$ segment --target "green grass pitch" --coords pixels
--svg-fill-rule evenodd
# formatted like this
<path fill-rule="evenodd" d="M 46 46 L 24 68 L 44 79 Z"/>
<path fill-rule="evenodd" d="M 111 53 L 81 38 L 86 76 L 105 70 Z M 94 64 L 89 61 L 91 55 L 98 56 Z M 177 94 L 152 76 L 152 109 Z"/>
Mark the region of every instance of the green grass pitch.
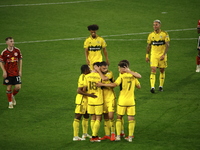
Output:
<path fill-rule="evenodd" d="M 15 1 L 11 0 L 1 1 L 0 2 L 0 52 L 6 47 L 4 39 L 9 36 L 14 37 L 16 43 L 15 46 L 21 49 L 23 56 L 23 65 L 22 88 L 16 97 L 17 103 L 16 107 L 12 111 L 7 108 L 8 104 L 5 92 L 6 86 L 0 85 L 0 150 L 36 150 L 34 149 L 42 150 L 50 149 L 61 150 L 75 150 L 79 149 L 88 150 L 125 150 L 129 149 L 146 150 L 195 150 L 200 149 L 200 136 L 199 101 L 200 73 L 195 72 L 196 67 L 195 58 L 197 54 L 196 48 L 198 35 L 196 31 L 197 22 L 200 17 L 199 0 L 166 1 L 166 0 L 155 1 L 151 0 L 100 0 L 96 1 L 90 0 L 62 0 L 58 1 L 54 0 L 34 0 L 30 1 L 24 0 Z M 84 54 L 83 43 L 85 39 L 89 34 L 86 27 L 91 24 L 98 24 L 100 28 L 98 34 L 104 37 L 107 42 L 109 58 L 111 63 L 109 69 L 113 71 L 115 78 L 118 76 L 117 64 L 120 60 L 125 59 L 129 60 L 131 64 L 130 68 L 140 73 L 143 77 L 140 80 L 142 88 L 135 91 L 136 97 L 136 121 L 135 138 L 131 144 L 124 140 L 120 142 L 103 141 L 100 143 L 90 143 L 89 140 L 78 142 L 72 142 L 73 135 L 72 124 L 74 116 L 75 101 L 78 77 L 80 73 L 80 66 L 86 63 Z M 162 22 L 162 29 L 168 31 L 171 39 L 168 55 L 168 67 L 166 70 L 166 78 L 163 92 L 156 91 L 156 94 L 151 94 L 149 82 L 150 66 L 145 62 L 146 44 L 146 39 L 149 32 L 153 31 L 152 21 L 159 18 Z M 99 132 L 99 136 L 104 136 L 103 121 Z M 157 72 L 157 76 L 156 89 L 158 86 L 158 78 L 159 72 Z M 117 96 L 120 88 L 115 88 Z M 124 128 L 127 134 L 127 122 Z"/>

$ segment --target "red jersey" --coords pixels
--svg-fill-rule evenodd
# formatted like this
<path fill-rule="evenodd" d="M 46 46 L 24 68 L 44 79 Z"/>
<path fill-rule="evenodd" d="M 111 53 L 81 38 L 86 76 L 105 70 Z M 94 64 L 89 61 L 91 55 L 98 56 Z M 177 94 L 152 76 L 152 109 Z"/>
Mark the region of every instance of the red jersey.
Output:
<path fill-rule="evenodd" d="M 0 61 L 4 63 L 5 65 L 5 69 L 7 73 L 7 76 L 19 76 L 19 72 L 18 63 L 21 58 L 22 60 L 22 55 L 20 51 L 20 49 L 19 49 L 15 47 L 14 47 L 12 51 L 8 50 L 7 48 L 4 50 L 2 52 L 0 56 Z"/>

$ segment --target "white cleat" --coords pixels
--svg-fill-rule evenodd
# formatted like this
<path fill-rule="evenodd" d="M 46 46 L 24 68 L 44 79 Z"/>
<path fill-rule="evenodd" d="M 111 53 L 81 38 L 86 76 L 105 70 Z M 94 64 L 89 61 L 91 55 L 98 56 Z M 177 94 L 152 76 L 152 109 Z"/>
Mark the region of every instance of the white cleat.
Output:
<path fill-rule="evenodd" d="M 9 104 L 8 108 L 11 109 L 13 109 L 13 107 L 14 109 L 13 104 Z"/>
<path fill-rule="evenodd" d="M 92 136 L 86 133 L 87 134 L 83 134 L 82 136 L 82 140 L 86 140 L 87 136 L 88 138 L 92 138 Z"/>
<path fill-rule="evenodd" d="M 132 142 L 133 137 L 131 136 L 129 136 L 124 139 L 128 141 L 128 142 Z"/>
<path fill-rule="evenodd" d="M 16 101 L 14 96 L 12 94 L 12 99 L 13 105 L 16 105 Z"/>
<path fill-rule="evenodd" d="M 75 136 L 74 138 L 73 136 L 73 141 L 82 141 L 83 139 L 77 136 Z"/>
<path fill-rule="evenodd" d="M 120 135 L 117 135 L 115 141 L 121 141 Z"/>

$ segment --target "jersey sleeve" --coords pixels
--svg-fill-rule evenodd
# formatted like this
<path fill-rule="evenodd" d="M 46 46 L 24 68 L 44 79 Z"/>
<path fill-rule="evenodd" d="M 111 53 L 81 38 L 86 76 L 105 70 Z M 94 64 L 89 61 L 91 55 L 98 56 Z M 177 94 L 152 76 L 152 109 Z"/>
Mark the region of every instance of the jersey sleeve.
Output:
<path fill-rule="evenodd" d="M 0 55 L 0 62 L 5 62 L 6 60 L 6 58 L 4 54 L 4 50 Z"/>
<path fill-rule="evenodd" d="M 118 85 L 120 85 L 122 81 L 122 80 L 121 76 L 119 76 L 114 83 Z"/>
<path fill-rule="evenodd" d="M 148 36 L 147 41 L 148 44 L 151 44 L 152 40 L 151 42 L 151 32 Z"/>
<path fill-rule="evenodd" d="M 141 84 L 140 83 L 138 79 L 136 77 L 135 82 L 136 87 L 137 86 Z"/>
<path fill-rule="evenodd" d="M 84 42 L 84 48 L 88 48 L 88 41 L 87 38 Z"/>
<path fill-rule="evenodd" d="M 101 42 L 102 48 L 108 47 L 107 46 L 106 41 L 102 38 L 102 44 Z"/>
<path fill-rule="evenodd" d="M 169 42 L 170 40 L 168 33 L 166 32 L 165 42 Z"/>

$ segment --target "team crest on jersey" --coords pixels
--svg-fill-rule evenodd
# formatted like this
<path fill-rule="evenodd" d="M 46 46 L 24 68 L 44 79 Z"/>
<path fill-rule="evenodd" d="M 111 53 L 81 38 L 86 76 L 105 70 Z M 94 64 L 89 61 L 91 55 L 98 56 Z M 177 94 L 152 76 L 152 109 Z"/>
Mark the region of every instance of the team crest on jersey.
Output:
<path fill-rule="evenodd" d="M 18 53 L 16 52 L 15 51 L 14 56 L 18 56 Z"/>
<path fill-rule="evenodd" d="M 6 78 L 5 83 L 9 83 L 9 80 L 7 79 Z"/>
<path fill-rule="evenodd" d="M 159 37 L 162 38 L 162 36 Z"/>
<path fill-rule="evenodd" d="M 97 41 L 98 44 L 100 44 L 100 41 Z"/>
<path fill-rule="evenodd" d="M 8 58 L 10 55 L 7 55 Z"/>

